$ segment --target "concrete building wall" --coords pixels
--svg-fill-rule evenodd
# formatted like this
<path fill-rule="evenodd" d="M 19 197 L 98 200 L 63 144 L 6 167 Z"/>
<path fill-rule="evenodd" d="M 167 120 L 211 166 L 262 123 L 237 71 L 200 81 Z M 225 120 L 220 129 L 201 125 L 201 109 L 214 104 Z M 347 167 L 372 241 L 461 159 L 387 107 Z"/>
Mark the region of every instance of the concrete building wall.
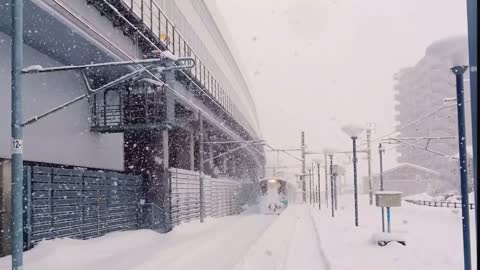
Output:
<path fill-rule="evenodd" d="M 117 134 L 104 135 L 90 132 L 90 110 L 88 102 L 85 100 L 80 102 L 24 128 L 24 148 L 25 160 L 65 164 L 70 165 L 123 170 L 123 134 Z M 73 98 L 83 94 L 86 90 L 85 86 L 79 73 L 71 72 L 57 72 L 59 73 L 40 74 L 24 76 L 23 99 L 24 119 L 40 114 Z M 0 31 L 0 58 L 2 62 L 0 69 L 0 128 L 0 158 L 8 158 L 10 154 L 11 91 L 10 87 L 11 82 L 10 67 L 11 63 L 10 44 L 10 37 Z M 24 66 L 39 64 L 45 66 L 57 66 L 62 64 L 28 46 L 24 46 Z"/>

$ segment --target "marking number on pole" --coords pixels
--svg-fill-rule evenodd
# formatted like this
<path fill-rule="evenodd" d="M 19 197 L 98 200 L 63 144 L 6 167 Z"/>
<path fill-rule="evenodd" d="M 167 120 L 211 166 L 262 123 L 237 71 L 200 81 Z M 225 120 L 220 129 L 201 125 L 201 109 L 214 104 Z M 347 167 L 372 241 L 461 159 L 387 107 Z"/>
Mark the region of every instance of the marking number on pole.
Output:
<path fill-rule="evenodd" d="M 12 139 L 12 154 L 22 154 L 23 152 L 23 140 L 17 139 Z"/>

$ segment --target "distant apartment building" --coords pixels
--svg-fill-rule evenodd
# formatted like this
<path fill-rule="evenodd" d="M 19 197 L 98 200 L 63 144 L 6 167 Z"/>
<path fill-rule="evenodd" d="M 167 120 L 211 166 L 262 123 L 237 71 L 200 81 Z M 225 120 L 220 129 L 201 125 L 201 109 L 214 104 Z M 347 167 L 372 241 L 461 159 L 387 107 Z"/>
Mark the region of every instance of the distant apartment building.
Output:
<path fill-rule="evenodd" d="M 426 50 L 425 56 L 414 66 L 400 70 L 394 77 L 396 81 L 395 90 L 397 130 L 401 128 L 399 137 L 403 138 L 410 137 L 440 137 L 457 136 L 457 107 L 453 106 L 443 109 L 420 121 L 403 129 L 402 127 L 446 105 L 444 99 L 449 98 L 455 98 L 456 94 L 455 78 L 450 68 L 456 65 L 468 65 L 468 50 L 466 37 L 456 37 L 442 40 L 433 43 Z M 434 185 L 438 191 L 455 188 L 459 186 L 459 172 L 457 160 L 438 155 L 410 146 L 400 146 L 396 149 L 400 154 L 398 163 L 408 163 L 430 169 L 439 173 L 438 179 L 433 179 Z M 451 156 L 458 155 L 458 138 L 453 139 L 431 140 L 416 140 L 408 142 Z M 471 144 L 471 126 L 470 103 L 467 103 L 465 107 L 466 118 L 467 144 Z M 465 100 L 470 100 L 468 77 L 468 72 L 465 72 Z"/>

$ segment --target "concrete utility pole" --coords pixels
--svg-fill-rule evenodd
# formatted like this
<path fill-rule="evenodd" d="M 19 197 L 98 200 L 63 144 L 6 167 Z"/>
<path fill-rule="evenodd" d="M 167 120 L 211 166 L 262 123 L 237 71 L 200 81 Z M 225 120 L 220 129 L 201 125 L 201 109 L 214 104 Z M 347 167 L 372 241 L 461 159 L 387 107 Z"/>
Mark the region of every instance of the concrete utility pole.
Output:
<path fill-rule="evenodd" d="M 312 198 L 313 198 L 312 195 L 312 170 L 310 169 L 308 169 L 308 182 L 309 190 L 310 204 L 312 204 L 313 203 Z"/>
<path fill-rule="evenodd" d="M 331 199 L 331 203 L 332 217 L 334 217 L 335 208 L 334 207 L 334 192 L 333 187 L 334 189 L 334 182 L 333 184 L 334 179 L 333 170 L 333 154 L 329 154 L 330 162 L 330 181 Z"/>
<path fill-rule="evenodd" d="M 371 165 L 371 129 L 367 129 L 366 131 L 367 141 L 367 151 L 368 169 L 368 174 L 369 192 L 369 204 L 372 205 L 373 203 L 373 195 L 372 184 Z"/>
<path fill-rule="evenodd" d="M 327 159 L 327 155 L 328 154 L 324 153 L 324 164 L 325 182 L 325 191 L 326 205 L 327 209 L 329 207 L 328 198 L 328 174 Z"/>
<path fill-rule="evenodd" d="M 11 146 L 12 172 L 12 189 L 11 193 L 12 215 L 11 231 L 12 265 L 13 270 L 23 270 L 23 174 L 23 133 L 22 122 L 23 118 L 22 101 L 22 79 L 23 57 L 23 0 L 11 0 L 11 12 L 12 38 L 11 49 L 12 53 L 11 66 L 11 122 L 11 133 L 12 137 Z"/>
<path fill-rule="evenodd" d="M 301 151 L 302 169 L 301 176 L 300 176 L 302 187 L 303 198 L 303 202 L 306 203 L 306 192 L 305 173 L 306 175 L 305 166 L 305 133 L 303 130 L 301 133 Z"/>
<path fill-rule="evenodd" d="M 319 210 L 321 210 L 321 198 L 320 181 L 320 165 L 321 164 L 317 163 L 317 174 L 318 180 L 317 178 L 318 182 L 318 202 Z"/>
<path fill-rule="evenodd" d="M 357 137 L 352 137 L 353 147 L 353 167 L 354 187 L 354 197 L 355 217 L 355 226 L 359 227 L 358 214 L 358 208 L 357 181 L 357 165 L 356 146 L 356 141 Z"/>
<path fill-rule="evenodd" d="M 338 165 L 335 165 L 334 167 L 333 178 L 334 182 L 333 180 L 334 186 L 333 185 L 334 195 L 334 202 L 333 200 L 332 205 L 334 205 L 335 210 L 338 210 L 337 205 L 338 207 L 337 198 L 337 171 Z"/>

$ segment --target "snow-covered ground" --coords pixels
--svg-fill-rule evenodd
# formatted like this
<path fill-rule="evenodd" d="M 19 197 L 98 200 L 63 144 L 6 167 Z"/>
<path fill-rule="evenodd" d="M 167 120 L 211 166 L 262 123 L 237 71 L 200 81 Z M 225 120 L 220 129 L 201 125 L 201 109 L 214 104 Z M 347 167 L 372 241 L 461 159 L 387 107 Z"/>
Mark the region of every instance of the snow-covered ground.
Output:
<path fill-rule="evenodd" d="M 323 254 L 313 221 L 312 217 L 307 206 L 293 204 L 288 207 L 261 237 L 257 241 L 243 258 L 236 266 L 233 270 L 326 270 L 330 269 L 328 263 Z"/>
<path fill-rule="evenodd" d="M 107 269 L 124 270 L 148 270 L 152 269 L 179 270 L 221 270 L 232 269 L 253 244 L 277 217 L 270 215 L 248 214 L 249 215 L 233 216 L 217 219 L 208 219 L 203 225 L 196 221 L 176 227 L 170 234 L 160 234 L 147 230 L 111 233 L 102 237 L 85 241 L 68 239 L 60 239 L 42 242 L 36 247 L 24 255 L 24 269 L 41 270 L 103 270 Z M 11 256 L 0 258 L 0 270 L 10 269 Z"/>
<path fill-rule="evenodd" d="M 447 202 L 445 201 L 452 202 L 460 202 L 461 200 L 461 195 L 458 194 L 458 192 L 450 191 L 452 192 L 446 192 L 446 193 L 433 196 L 426 193 L 422 193 L 409 196 L 404 198 L 405 199 L 413 200 L 430 201 L 435 201 L 440 202 L 442 201 Z M 470 192 L 468 198 L 469 196 L 469 203 L 473 203 L 475 202 L 474 197 L 474 193 Z"/>
<path fill-rule="evenodd" d="M 279 216 L 258 214 L 258 209 L 250 208 L 241 215 L 209 220 L 202 224 L 197 221 L 179 226 L 172 233 L 160 234 L 146 230 L 112 233 L 100 238 L 85 241 L 68 239 L 61 239 L 44 242 L 32 250 L 25 253 L 25 269 L 46 270 L 68 269 L 73 270 L 86 269 L 147 270 L 152 269 L 185 270 L 322 270 L 421 269 L 445 270 L 456 269 L 463 269 L 461 217 L 459 209 L 438 208 L 426 207 L 405 203 L 399 208 L 392 208 L 392 231 L 406 239 L 406 247 L 394 242 L 382 248 L 372 241 L 372 236 L 381 231 L 380 209 L 374 206 L 368 206 L 368 197 L 360 196 L 359 218 L 360 224 L 358 228 L 354 226 L 353 203 L 353 194 L 339 196 L 339 208 L 334 219 L 330 215 L 330 209 L 318 210 L 318 206 L 292 204 Z M 0 258 L 0 269 L 10 269 L 10 257 Z M 472 215 L 472 249 L 476 247 Z M 476 267 L 476 253 L 473 249 L 474 263 Z"/>
<path fill-rule="evenodd" d="M 406 246 L 394 242 L 382 247 L 378 246 L 372 239 L 375 233 L 381 232 L 381 210 L 374 206 L 369 206 L 367 196 L 360 196 L 359 209 L 359 227 L 354 227 L 353 194 L 340 196 L 338 210 L 332 219 L 330 211 L 311 209 L 320 235 L 321 243 L 323 249 L 332 269 L 339 270 L 362 269 L 387 269 L 391 270 L 402 269 L 425 269 L 440 270 L 463 269 L 463 259 L 461 213 L 460 209 L 436 208 L 415 205 L 403 202 L 400 208 L 391 208 L 392 222 L 392 233 L 400 234 L 406 241 Z M 471 210 L 471 234 L 473 263 L 476 267 L 476 246 L 474 216 Z"/>

